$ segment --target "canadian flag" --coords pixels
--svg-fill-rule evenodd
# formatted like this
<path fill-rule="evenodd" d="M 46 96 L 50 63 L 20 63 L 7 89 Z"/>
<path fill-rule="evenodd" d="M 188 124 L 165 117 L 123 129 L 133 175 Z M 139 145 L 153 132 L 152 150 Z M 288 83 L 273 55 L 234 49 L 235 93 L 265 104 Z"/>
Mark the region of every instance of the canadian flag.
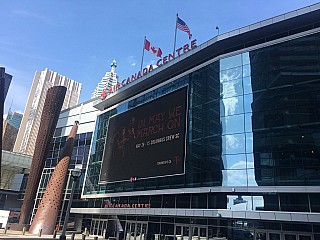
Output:
<path fill-rule="evenodd" d="M 154 54 L 158 57 L 161 57 L 162 53 L 162 50 L 159 48 L 155 47 L 152 45 L 151 44 L 146 38 L 144 44 L 144 49 L 145 49 Z"/>

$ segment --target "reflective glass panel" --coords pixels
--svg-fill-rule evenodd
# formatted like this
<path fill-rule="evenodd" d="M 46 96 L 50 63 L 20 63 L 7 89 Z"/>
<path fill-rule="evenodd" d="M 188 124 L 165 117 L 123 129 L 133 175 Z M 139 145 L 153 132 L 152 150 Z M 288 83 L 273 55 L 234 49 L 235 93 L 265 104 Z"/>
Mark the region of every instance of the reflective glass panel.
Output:
<path fill-rule="evenodd" d="M 227 196 L 228 200 L 228 203 L 227 208 L 232 210 L 239 211 L 243 211 L 252 210 L 252 200 L 251 196 L 233 195 L 229 195 Z"/>
<path fill-rule="evenodd" d="M 244 77 L 243 80 L 243 90 L 244 94 L 251 94 L 252 92 L 251 77 Z"/>
<path fill-rule="evenodd" d="M 246 147 L 245 145 L 246 151 L 246 153 L 252 153 L 253 151 L 253 134 L 251 133 L 246 133 L 245 135 L 246 143 Z"/>
<path fill-rule="evenodd" d="M 224 165 L 224 169 L 245 169 L 246 155 L 244 154 L 236 154 L 232 155 L 223 155 L 222 157 Z"/>
<path fill-rule="evenodd" d="M 250 64 L 250 61 L 249 52 L 244 52 L 246 53 L 242 53 L 242 63 L 243 65 Z"/>
<path fill-rule="evenodd" d="M 243 78 L 249 77 L 251 74 L 251 68 L 249 64 L 245 65 L 243 67 L 243 73 L 242 74 Z"/>
<path fill-rule="evenodd" d="M 246 113 L 245 116 L 245 131 L 246 133 L 251 132 L 252 132 L 252 113 Z"/>
<path fill-rule="evenodd" d="M 221 117 L 222 130 L 222 134 L 231 134 L 240 133 L 244 133 L 244 114 L 238 114 L 240 115 L 235 115 L 223 117 Z"/>
<path fill-rule="evenodd" d="M 234 80 L 223 82 L 222 85 L 222 98 L 227 98 L 235 96 L 243 95 L 243 89 L 242 82 L 242 78 L 239 78 Z"/>
<path fill-rule="evenodd" d="M 220 74 L 220 82 L 223 83 L 235 80 L 240 78 L 241 79 L 243 74 L 242 71 L 242 66 L 238 66 L 240 67 L 237 67 L 221 71 Z"/>
<path fill-rule="evenodd" d="M 222 146 L 223 146 L 222 150 L 222 154 L 232 154 L 245 153 L 245 135 L 243 134 L 231 134 L 233 135 L 228 135 L 222 136 Z"/>
<path fill-rule="evenodd" d="M 239 66 L 243 65 L 242 64 L 242 58 L 241 54 L 240 54 L 226 58 L 220 60 L 220 70 L 222 70 L 232 68 Z M 247 56 L 244 56 L 245 59 L 248 59 Z"/>
<path fill-rule="evenodd" d="M 247 174 L 246 170 L 236 170 L 230 169 L 232 170 L 222 170 L 223 175 L 222 173 L 223 178 L 222 185 L 225 186 L 247 186 Z M 245 162 L 241 167 L 239 163 L 236 167 L 245 168 Z"/>
<path fill-rule="evenodd" d="M 255 179 L 255 169 L 253 168 L 254 166 L 253 167 L 253 162 L 247 162 L 248 167 L 247 172 L 247 178 L 248 178 L 247 180 L 248 186 L 257 186 L 257 183 Z M 252 168 L 249 168 L 250 167 Z"/>
<path fill-rule="evenodd" d="M 252 111 L 253 95 L 251 94 L 246 94 L 248 95 L 244 95 L 244 112 L 247 113 L 252 112 Z"/>
<path fill-rule="evenodd" d="M 243 107 L 243 97 L 241 96 L 237 97 L 232 97 L 224 99 L 221 100 L 221 107 L 222 109 L 221 116 L 227 116 L 232 115 L 239 114 L 244 112 Z"/>

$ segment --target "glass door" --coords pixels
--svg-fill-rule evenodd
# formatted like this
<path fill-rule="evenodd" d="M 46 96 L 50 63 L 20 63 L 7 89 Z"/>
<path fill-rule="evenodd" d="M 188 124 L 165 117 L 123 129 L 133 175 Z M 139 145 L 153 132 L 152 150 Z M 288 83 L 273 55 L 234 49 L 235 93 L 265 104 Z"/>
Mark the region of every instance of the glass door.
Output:
<path fill-rule="evenodd" d="M 97 229 L 98 227 L 97 226 L 99 222 L 99 220 L 94 219 L 91 221 L 90 234 L 95 235 L 97 234 Z"/>
<path fill-rule="evenodd" d="M 125 240 L 144 240 L 146 239 L 147 227 L 147 222 L 126 222 L 125 236 Z"/>
<path fill-rule="evenodd" d="M 260 230 L 256 230 L 255 232 L 254 239 L 257 240 L 313 240 L 312 234 L 308 233 L 287 232 L 273 231 Z M 245 236 L 244 235 L 243 239 L 250 239 Z"/>
<path fill-rule="evenodd" d="M 199 233 L 198 237 L 199 235 L 199 240 L 208 240 L 208 228 L 206 227 L 200 227 L 199 229 Z"/>
<path fill-rule="evenodd" d="M 131 228 L 130 230 L 131 226 L 131 223 L 130 222 L 126 222 L 125 233 L 125 240 L 130 240 Z"/>
<path fill-rule="evenodd" d="M 255 232 L 255 238 L 253 239 L 258 240 L 267 240 L 267 232 L 258 230 Z"/>
<path fill-rule="evenodd" d="M 283 236 L 284 234 L 284 238 L 282 239 L 287 240 L 297 240 L 297 235 L 293 233 L 284 233 Z"/>
<path fill-rule="evenodd" d="M 281 234 L 279 233 L 273 232 L 269 232 L 269 240 L 281 240 Z"/>
<path fill-rule="evenodd" d="M 182 226 L 182 240 L 190 240 L 191 238 L 190 233 L 191 235 L 190 226 L 184 225 L 186 226 Z"/>
<path fill-rule="evenodd" d="M 175 225 L 175 232 L 174 232 L 176 240 L 207 240 L 208 238 L 208 228 L 203 226 L 191 225 Z"/>
<path fill-rule="evenodd" d="M 298 234 L 298 240 L 312 240 L 312 235 L 310 234 Z"/>
<path fill-rule="evenodd" d="M 141 240 L 146 240 L 147 228 L 147 223 L 142 223 L 141 228 Z"/>
<path fill-rule="evenodd" d="M 175 230 L 174 234 L 176 239 L 178 240 L 182 240 L 182 226 L 181 225 L 177 225 L 175 226 Z"/>

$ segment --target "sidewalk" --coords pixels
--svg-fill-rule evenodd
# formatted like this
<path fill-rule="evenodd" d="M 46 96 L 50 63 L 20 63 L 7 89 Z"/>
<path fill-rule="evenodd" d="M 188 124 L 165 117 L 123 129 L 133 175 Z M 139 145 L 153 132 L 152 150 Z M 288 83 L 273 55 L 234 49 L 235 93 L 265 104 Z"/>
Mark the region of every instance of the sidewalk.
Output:
<path fill-rule="evenodd" d="M 37 235 L 31 234 L 27 232 L 26 231 L 25 235 L 22 235 L 22 232 L 19 231 L 7 230 L 7 233 L 4 233 L 4 229 L 0 229 L 0 240 L 5 239 L 17 239 L 15 240 L 22 239 L 35 239 L 50 240 L 54 239 L 53 236 L 54 235 L 43 235 L 40 237 Z M 81 240 L 82 238 L 82 234 L 78 233 L 77 232 L 74 239 L 77 240 Z M 85 238 L 87 240 L 93 240 L 95 236 L 92 235 Z M 71 239 L 71 233 L 67 233 L 67 239 Z M 58 240 L 61 233 L 60 231 L 59 233 L 57 233 L 56 239 Z M 101 236 L 99 236 L 98 239 L 100 240 L 105 239 Z"/>

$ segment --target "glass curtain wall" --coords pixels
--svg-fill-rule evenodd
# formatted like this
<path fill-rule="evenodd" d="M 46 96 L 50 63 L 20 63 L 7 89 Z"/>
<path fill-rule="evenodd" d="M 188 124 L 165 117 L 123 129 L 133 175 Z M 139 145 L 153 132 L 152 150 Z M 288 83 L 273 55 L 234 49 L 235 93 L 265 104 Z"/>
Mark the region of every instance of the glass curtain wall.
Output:
<path fill-rule="evenodd" d="M 320 163 L 320 120 L 319 116 L 320 60 L 320 38 L 318 33 L 293 40 L 224 58 L 121 105 L 99 116 L 97 122 L 84 194 L 108 193 L 113 192 L 208 186 L 276 186 L 319 185 L 320 181 L 319 167 Z M 112 116 L 153 100 L 185 85 L 189 85 L 189 103 L 188 112 L 186 173 L 182 176 L 150 179 L 132 182 L 128 181 L 103 185 L 98 184 L 104 146 L 108 123 L 108 119 Z M 257 202 L 257 209 L 264 198 L 260 196 L 254 198 L 240 195 L 229 198 L 229 204 L 248 202 L 249 207 L 253 201 Z"/>

